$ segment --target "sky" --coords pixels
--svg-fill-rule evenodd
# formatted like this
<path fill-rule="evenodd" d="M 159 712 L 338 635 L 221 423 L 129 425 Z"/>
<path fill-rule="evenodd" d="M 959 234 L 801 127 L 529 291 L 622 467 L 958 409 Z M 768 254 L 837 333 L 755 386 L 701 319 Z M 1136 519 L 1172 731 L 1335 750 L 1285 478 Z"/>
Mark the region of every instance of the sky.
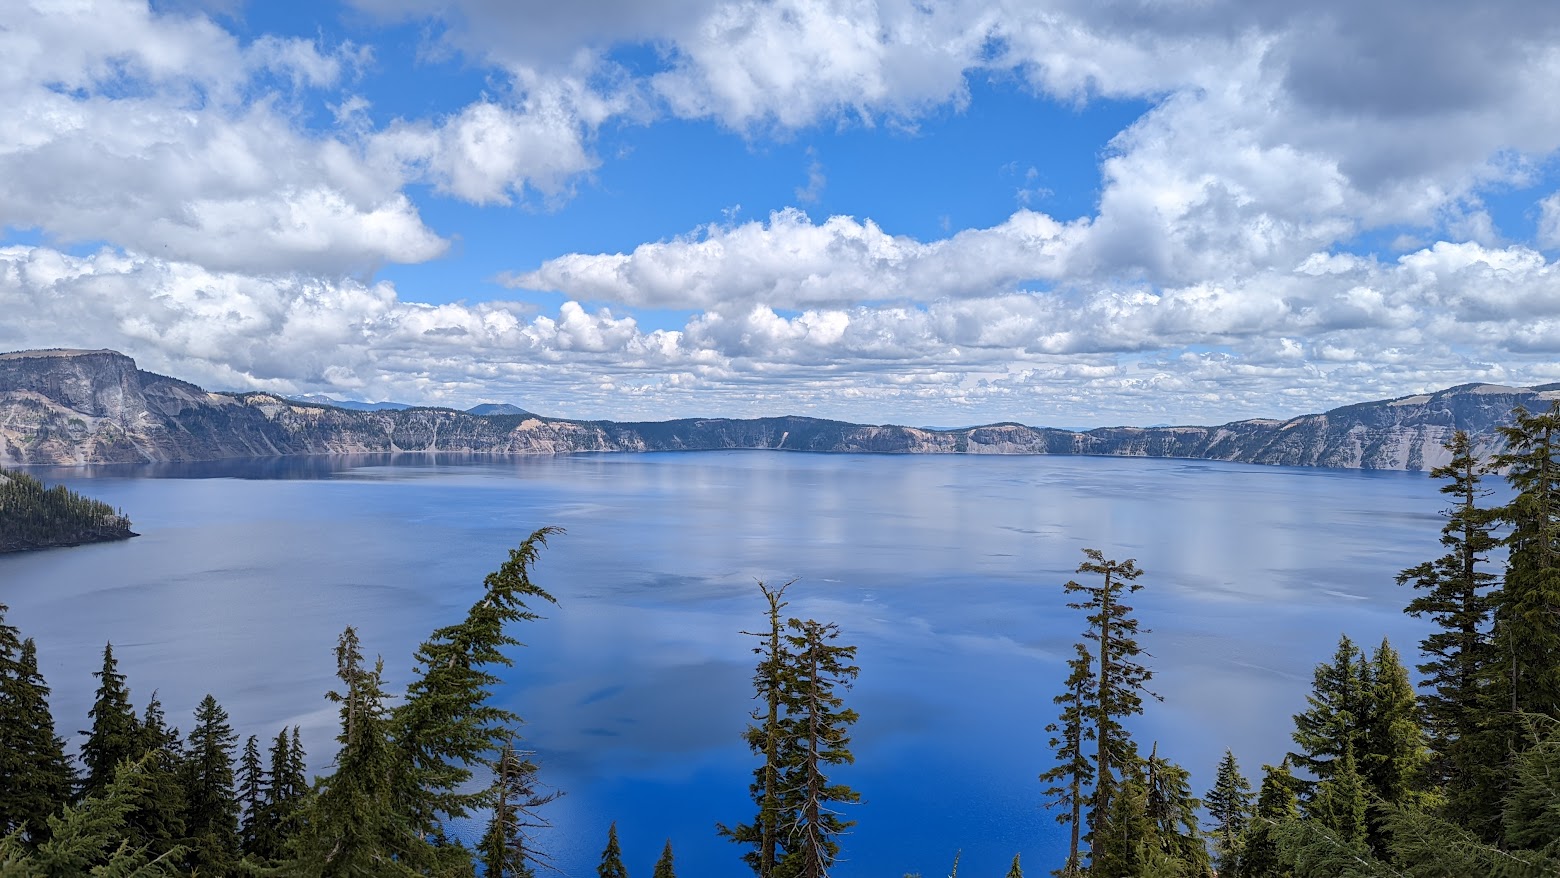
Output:
<path fill-rule="evenodd" d="M 1316 0 L 984 0 L 340 0 L 11 0 L 0 16 L 0 351 L 57 347 L 120 349 L 145 368 L 217 388 L 454 406 L 507 401 L 551 416 L 622 419 L 798 414 L 865 422 L 952 426 L 1004 421 L 1057 426 L 1200 423 L 1296 414 L 1478 381 L 1526 385 L 1560 380 L 1560 5 L 1546 0 Z"/>

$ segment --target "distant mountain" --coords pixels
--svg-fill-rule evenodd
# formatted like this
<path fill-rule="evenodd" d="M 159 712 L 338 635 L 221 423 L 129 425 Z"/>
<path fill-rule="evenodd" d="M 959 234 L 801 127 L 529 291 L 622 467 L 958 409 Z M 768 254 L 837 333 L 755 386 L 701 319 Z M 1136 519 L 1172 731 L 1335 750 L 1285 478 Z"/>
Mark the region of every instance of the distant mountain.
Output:
<path fill-rule="evenodd" d="M 1508 421 L 1513 407 L 1545 408 L 1560 397 L 1560 385 L 1524 388 L 1472 383 L 1432 393 L 1358 404 L 1283 420 L 1254 419 L 1216 426 L 1120 427 L 1075 431 L 1007 423 L 947 430 L 857 424 L 800 417 L 745 419 L 689 419 L 659 422 L 573 421 L 524 413 L 478 414 L 438 408 L 368 411 L 286 399 L 270 393 L 214 394 L 186 382 L 138 370 L 130 358 L 113 351 L 53 351 L 0 353 L 0 464 L 65 464 L 203 460 L 307 454 L 423 452 L 434 451 L 493 454 L 740 449 L 772 449 L 829 452 L 1013 454 L 1081 454 L 1205 459 L 1277 465 L 1406 470 L 1428 470 L 1447 459 L 1441 443 L 1456 429 L 1467 431 L 1486 455 L 1498 445 L 1495 427 Z"/>
<path fill-rule="evenodd" d="M 355 400 L 336 400 L 322 394 L 308 394 L 288 397 L 288 400 L 318 405 L 325 405 L 355 411 L 399 411 L 415 407 L 410 404 L 395 402 L 367 402 Z"/>
<path fill-rule="evenodd" d="M 496 415 L 530 415 L 531 413 L 526 410 L 508 403 L 484 403 L 465 410 L 469 414 L 485 417 Z"/>

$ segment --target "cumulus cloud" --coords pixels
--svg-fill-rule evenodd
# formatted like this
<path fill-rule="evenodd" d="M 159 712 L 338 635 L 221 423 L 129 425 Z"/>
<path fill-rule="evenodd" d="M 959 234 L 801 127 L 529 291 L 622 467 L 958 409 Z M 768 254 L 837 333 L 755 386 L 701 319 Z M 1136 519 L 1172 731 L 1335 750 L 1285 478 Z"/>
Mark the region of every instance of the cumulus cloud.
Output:
<path fill-rule="evenodd" d="M 636 317 L 568 300 L 547 314 L 513 303 L 427 305 L 403 300 L 392 285 L 291 274 L 254 275 L 222 272 L 110 250 L 77 257 L 44 247 L 0 248 L 0 311 L 31 314 L 28 326 L 0 325 L 0 348 L 26 345 L 111 346 L 130 352 L 147 367 L 225 388 L 318 391 L 461 406 L 502 396 L 536 410 L 576 417 L 659 418 L 672 416 L 776 414 L 776 408 L 841 418 L 933 423 L 1021 420 L 1064 425 L 1224 420 L 1327 408 L 1341 399 L 1365 399 L 1477 380 L 1528 383 L 1560 379 L 1560 266 L 1528 248 L 1440 245 L 1386 263 L 1362 257 L 1318 258 L 1293 271 L 1267 273 L 1238 288 L 1198 285 L 1161 290 L 1133 287 L 1067 292 L 1019 292 L 917 303 L 810 307 L 793 312 L 764 305 L 723 305 L 696 313 L 679 328 L 647 330 Z M 1467 355 L 1468 349 L 1498 354 L 1499 365 Z"/>

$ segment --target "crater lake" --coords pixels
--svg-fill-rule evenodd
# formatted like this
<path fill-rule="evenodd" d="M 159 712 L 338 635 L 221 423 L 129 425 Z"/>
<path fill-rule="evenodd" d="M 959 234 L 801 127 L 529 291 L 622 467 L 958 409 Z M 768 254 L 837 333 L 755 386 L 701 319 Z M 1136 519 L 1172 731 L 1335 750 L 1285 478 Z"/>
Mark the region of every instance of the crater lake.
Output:
<path fill-rule="evenodd" d="M 1137 739 L 1188 768 L 1200 796 L 1227 746 L 1252 780 L 1290 748 L 1291 715 L 1303 708 L 1313 671 L 1345 632 L 1369 649 L 1387 635 L 1412 667 L 1424 626 L 1400 611 L 1411 595 L 1393 581 L 1399 570 L 1439 555 L 1442 500 L 1427 475 L 1118 458 L 829 455 L 749 451 L 508 458 L 427 456 L 314 458 L 28 471 L 126 510 L 138 540 L 0 557 L 0 597 L 11 623 L 36 641 L 59 732 L 78 747 L 106 641 L 112 642 L 138 712 L 156 689 L 173 723 L 187 729 L 195 703 L 208 691 L 226 708 L 239 735 L 272 738 L 281 727 L 300 724 L 312 771 L 325 772 L 336 746 L 333 649 L 343 626 L 356 626 L 368 656 L 382 655 L 391 692 L 405 689 L 415 647 L 436 627 L 458 621 L 510 549 L 542 525 L 567 528 L 543 550 L 535 578 L 559 600 L 513 634 L 524 642 L 495 700 L 526 718 L 520 733 L 546 784 L 566 794 L 542 811 L 553 825 L 538 841 L 567 876 L 592 876 L 611 821 L 616 820 L 630 873 L 646 874 L 668 838 L 683 876 L 746 876 L 738 847 L 717 837 L 714 824 L 751 821 L 748 787 L 756 761 L 740 737 L 753 707 L 753 632 L 766 624 L 756 580 L 791 585 L 787 614 L 839 623 L 842 643 L 858 646 L 859 680 L 843 697 L 860 714 L 851 745 L 856 762 L 831 774 L 863 795 L 844 815 L 859 822 L 843 840 L 836 878 L 945 874 L 960 850 L 962 875 L 1002 875 L 1016 852 L 1031 875 L 1059 866 L 1067 844 L 1035 778 L 1053 764 L 1045 730 L 1084 622 L 1061 590 L 1090 546 L 1145 570 L 1134 602 L 1159 702 L 1130 724 Z"/>

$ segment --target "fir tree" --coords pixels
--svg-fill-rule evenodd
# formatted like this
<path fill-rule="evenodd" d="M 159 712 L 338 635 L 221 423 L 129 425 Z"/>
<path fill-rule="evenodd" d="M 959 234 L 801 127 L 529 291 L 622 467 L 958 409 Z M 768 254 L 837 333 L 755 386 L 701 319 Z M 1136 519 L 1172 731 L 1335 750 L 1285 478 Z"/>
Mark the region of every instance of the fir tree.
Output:
<path fill-rule="evenodd" d="M 195 720 L 187 740 L 183 767 L 186 804 L 185 822 L 189 848 L 188 863 L 193 870 L 205 874 L 226 874 L 239 859 L 238 821 L 240 806 L 234 788 L 235 777 L 233 759 L 237 736 L 229 724 L 226 712 L 209 693 L 202 699 L 195 712 Z"/>
<path fill-rule="evenodd" d="M 495 768 L 495 800 L 486 831 L 477 848 L 486 878 L 532 878 L 536 871 L 530 866 L 541 855 L 537 846 L 532 841 L 532 831 L 550 825 L 537 812 L 538 808 L 558 798 L 559 792 L 539 790 L 536 779 L 537 766 L 507 741 Z"/>
<path fill-rule="evenodd" d="M 134 844 L 145 847 L 152 855 L 160 855 L 180 846 L 186 832 L 185 814 L 187 810 L 182 743 L 177 729 L 168 727 L 160 700 L 154 691 L 145 709 L 139 728 L 139 741 L 136 755 L 142 774 L 133 808 L 126 818 L 129 834 Z"/>
<path fill-rule="evenodd" d="M 654 867 L 652 878 L 676 878 L 673 852 L 671 843 L 668 838 L 661 855 Z"/>
<path fill-rule="evenodd" d="M 553 596 L 531 580 L 531 569 L 548 537 L 562 532 L 558 528 L 541 528 L 526 538 L 499 569 L 486 577 L 484 595 L 471 607 L 462 623 L 437 629 L 415 654 L 420 672 L 409 687 L 405 702 L 392 713 L 397 809 L 411 820 L 415 838 L 410 847 L 397 852 L 406 863 L 417 864 L 434 852 L 421 849 L 439 837 L 446 821 L 466 817 L 472 808 L 486 806 L 492 791 L 469 786 L 473 765 L 491 768 L 520 718 L 510 711 L 487 703 L 492 689 L 501 681 L 493 670 L 514 664 L 502 650 L 521 645 L 507 630 L 509 624 L 541 618 L 526 604 L 527 599 L 555 603 Z"/>
<path fill-rule="evenodd" d="M 47 699 L 50 691 L 38 669 L 35 644 L 30 638 L 19 642 L 17 629 L 4 623 L 5 606 L 0 604 L 0 836 L 17 830 L 26 843 L 34 846 L 47 838 L 49 816 L 58 813 L 69 800 L 73 779 L 70 765 L 64 754 L 64 743 L 56 734 Z"/>
<path fill-rule="evenodd" d="M 1147 793 L 1139 759 L 1119 765 L 1120 775 L 1115 793 L 1110 800 L 1108 812 L 1091 814 L 1091 822 L 1094 828 L 1090 849 L 1090 863 L 1087 874 L 1091 876 L 1137 876 L 1143 871 L 1147 850 L 1155 844 L 1155 832 L 1147 810 Z"/>
<path fill-rule="evenodd" d="M 1196 811 L 1201 804 L 1192 794 L 1188 772 L 1184 768 L 1157 754 L 1157 743 L 1145 764 L 1145 812 L 1152 835 L 1143 841 L 1149 843 L 1161 855 L 1147 858 L 1161 870 L 1168 869 L 1198 876 L 1205 875 L 1210 869 L 1207 846 L 1200 832 Z"/>
<path fill-rule="evenodd" d="M 1008 872 L 1006 878 L 1024 878 L 1020 863 L 1020 854 L 1015 854 L 1012 863 Z"/>
<path fill-rule="evenodd" d="M 787 603 L 782 597 L 794 580 L 772 589 L 760 580 L 757 585 L 767 604 L 768 627 L 762 632 L 741 632 L 760 641 L 753 649 L 759 660 L 753 679 L 755 698 L 761 703 L 751 714 L 752 721 L 743 735 L 753 753 L 762 757 L 763 762 L 755 771 L 750 793 L 758 809 L 752 824 L 717 825 L 718 833 L 737 843 L 752 847 L 742 856 L 759 878 L 771 878 L 780 857 L 780 764 L 782 684 L 791 659 L 783 633 L 782 612 Z"/>
<path fill-rule="evenodd" d="M 396 810 L 391 787 L 394 764 L 389 737 L 389 713 L 384 703 L 381 660 L 370 670 L 364 666 L 360 643 L 354 628 L 346 628 L 336 648 L 337 674 L 343 688 L 326 696 L 340 707 L 339 749 L 334 773 L 320 781 L 320 786 L 300 816 L 300 829 L 289 842 L 293 861 L 289 871 L 311 878 L 366 875 L 414 875 L 414 867 L 396 855 L 410 834 L 408 816 Z"/>
<path fill-rule="evenodd" d="M 1095 737 L 1094 787 L 1090 816 L 1091 837 L 1097 830 L 1099 820 L 1111 813 L 1110 801 L 1115 785 L 1115 769 L 1138 763 L 1136 748 L 1121 722 L 1142 712 L 1143 695 L 1157 698 L 1146 687 L 1153 674 L 1138 660 L 1144 654 L 1136 638 L 1143 633 L 1132 610 L 1122 599 L 1144 588 L 1136 581 L 1142 573 L 1133 560 L 1122 562 L 1105 559 L 1100 550 L 1084 549 L 1086 559 L 1076 572 L 1098 574 L 1102 581 L 1097 585 L 1084 585 L 1072 580 L 1063 586 L 1067 594 L 1084 594 L 1084 600 L 1068 603 L 1069 608 L 1086 611 L 1088 628 L 1083 636 L 1097 645 L 1093 703 L 1087 712 Z"/>
<path fill-rule="evenodd" d="M 1232 751 L 1227 750 L 1218 768 L 1214 786 L 1205 794 L 1205 802 L 1212 824 L 1213 847 L 1220 875 L 1233 874 L 1240 859 L 1241 843 L 1252 815 L 1253 797 L 1249 782 L 1241 773 Z"/>
<path fill-rule="evenodd" d="M 1059 719 L 1045 727 L 1052 736 L 1048 743 L 1056 754 L 1057 765 L 1039 776 L 1042 782 L 1050 784 L 1044 792 L 1048 799 L 1045 806 L 1067 809 L 1057 815 L 1057 821 L 1070 827 L 1070 840 L 1067 860 L 1057 874 L 1065 878 L 1082 875 L 1080 836 L 1082 825 L 1081 810 L 1094 781 L 1094 768 L 1084 744 L 1094 738 L 1094 727 L 1089 723 L 1090 710 L 1096 699 L 1091 656 L 1083 643 L 1075 645 L 1075 656 L 1067 663 L 1070 669 L 1065 692 L 1052 700 L 1063 708 Z"/>
<path fill-rule="evenodd" d="M 1546 717 L 1530 716 L 1527 730 L 1533 742 L 1516 760 L 1511 793 L 1504 802 L 1503 815 L 1504 842 L 1512 849 L 1538 851 L 1560 861 L 1560 722 Z"/>
<path fill-rule="evenodd" d="M 836 690 L 850 687 L 859 670 L 852 662 L 857 648 L 833 644 L 839 632 L 835 624 L 788 619 L 786 639 L 792 659 L 791 666 L 782 676 L 781 765 L 779 784 L 780 827 L 789 836 L 784 857 L 777 863 L 775 875 L 781 878 L 825 878 L 839 851 L 837 838 L 855 823 L 841 818 L 837 805 L 859 801 L 859 794 L 845 784 L 832 782 L 825 772 L 832 766 L 854 762 L 848 728 L 858 719 L 855 711 L 845 707 Z"/>
<path fill-rule="evenodd" d="M 1302 782 L 1302 788 L 1313 795 L 1317 784 L 1333 776 L 1336 762 L 1343 757 L 1346 747 L 1357 753 L 1363 745 L 1365 720 L 1368 708 L 1367 671 L 1364 656 L 1347 636 L 1342 636 L 1332 661 L 1318 665 L 1314 673 L 1312 693 L 1307 696 L 1308 710 L 1294 716 L 1295 728 L 1293 739 L 1300 749 L 1289 754 L 1289 760 L 1308 771 L 1316 780 Z"/>
<path fill-rule="evenodd" d="M 93 705 L 89 712 L 93 727 L 80 733 L 88 736 L 81 749 L 81 760 L 87 771 L 83 781 L 82 795 L 87 797 L 107 789 L 120 762 L 134 757 L 138 749 L 138 724 L 129 700 L 129 692 L 125 685 L 125 675 L 119 674 L 111 643 L 105 646 L 102 670 L 93 674 L 101 681 Z"/>
<path fill-rule="evenodd" d="M 598 878 L 627 878 L 627 872 L 622 861 L 615 820 L 609 827 L 608 841 L 602 853 L 600 863 L 597 870 Z"/>
<path fill-rule="evenodd" d="M 1438 628 L 1420 643 L 1426 661 L 1418 666 L 1428 690 L 1420 699 L 1432 758 L 1426 769 L 1428 779 L 1442 790 L 1447 800 L 1447 813 L 1457 819 L 1493 823 L 1500 782 L 1481 749 L 1484 682 L 1491 672 L 1494 657 L 1488 637 L 1496 575 L 1486 569 L 1489 553 L 1499 545 L 1494 532 L 1496 513 L 1479 505 L 1491 492 L 1481 487 L 1481 477 L 1490 470 L 1475 457 L 1467 433 L 1458 430 L 1445 446 L 1452 456 L 1448 463 L 1432 470 L 1431 477 L 1448 481 L 1439 490 L 1453 499 L 1440 538 L 1448 554 L 1404 571 L 1397 578 L 1399 585 L 1410 583 L 1420 592 L 1404 609 L 1409 615 L 1429 617 Z"/>
<path fill-rule="evenodd" d="M 262 863 L 275 862 L 284 858 L 288 840 L 297 829 L 297 817 L 308 791 L 304 770 L 303 752 L 298 729 L 295 725 L 290 741 L 286 727 L 279 732 L 268 750 L 269 767 L 259 818 L 256 822 L 251 850 L 247 851 L 255 861 Z"/>
<path fill-rule="evenodd" d="M 1496 465 L 1506 467 L 1506 478 L 1517 494 L 1500 512 L 1511 531 L 1504 541 L 1508 549 L 1508 563 L 1503 588 L 1496 605 L 1496 653 L 1505 667 L 1502 675 L 1512 714 L 1531 713 L 1560 718 L 1560 588 L 1560 460 L 1560 400 L 1546 414 L 1534 415 L 1519 407 L 1514 413 L 1514 425 L 1500 428 L 1507 450 L 1495 458 Z"/>
<path fill-rule="evenodd" d="M 1386 804 L 1416 804 L 1425 797 L 1425 772 L 1431 757 L 1420 722 L 1417 694 L 1396 652 L 1385 638 L 1369 659 L 1368 700 L 1362 749 L 1358 756 L 1358 769 L 1370 800 Z M 1372 849 L 1382 855 L 1386 850 L 1384 834 L 1373 826 L 1370 835 Z"/>
<path fill-rule="evenodd" d="M 1307 816 L 1329 829 L 1341 840 L 1350 844 L 1364 843 L 1367 837 L 1367 797 L 1366 784 L 1357 769 L 1353 742 L 1345 739 L 1342 756 L 1330 763 L 1327 777 L 1318 784 L 1313 799 L 1306 805 Z"/>
<path fill-rule="evenodd" d="M 237 798 L 241 810 L 239 834 L 240 850 L 246 855 L 254 854 L 264 818 L 264 790 L 267 784 L 257 738 L 251 734 L 246 740 L 240 760 L 237 775 Z"/>
<path fill-rule="evenodd" d="M 1264 776 L 1259 788 L 1254 816 L 1240 842 L 1240 858 L 1234 874 L 1240 878 L 1287 878 L 1290 874 L 1280 861 L 1276 831 L 1278 827 L 1298 819 L 1299 813 L 1297 792 L 1299 783 L 1290 770 L 1287 756 L 1278 766 L 1263 765 Z"/>

